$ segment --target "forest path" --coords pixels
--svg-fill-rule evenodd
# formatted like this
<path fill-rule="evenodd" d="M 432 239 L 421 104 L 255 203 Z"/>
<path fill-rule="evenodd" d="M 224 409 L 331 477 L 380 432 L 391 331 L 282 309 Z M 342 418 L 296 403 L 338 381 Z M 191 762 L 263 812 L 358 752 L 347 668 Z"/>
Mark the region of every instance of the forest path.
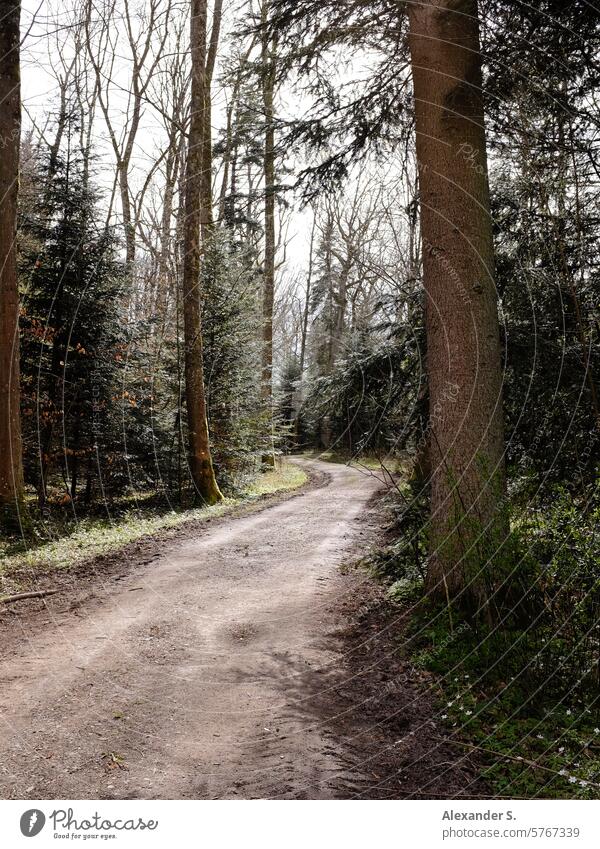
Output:
<path fill-rule="evenodd" d="M 325 484 L 249 516 L 223 521 L 192 540 L 176 542 L 163 554 L 102 586 L 102 598 L 78 608 L 59 596 L 48 602 L 48 613 L 41 621 L 21 621 L 22 632 L 0 661 L 0 797 L 14 798 L 328 798 L 360 788 L 363 777 L 348 769 L 343 744 L 327 731 L 327 719 L 314 708 L 320 677 L 341 664 L 340 649 L 334 633 L 344 622 L 335 602 L 342 585 L 357 592 L 359 579 L 341 576 L 337 566 L 365 551 L 377 531 L 377 517 L 369 519 L 368 502 L 381 485 L 377 478 L 346 466 L 299 459 L 305 467 L 325 474 Z"/>

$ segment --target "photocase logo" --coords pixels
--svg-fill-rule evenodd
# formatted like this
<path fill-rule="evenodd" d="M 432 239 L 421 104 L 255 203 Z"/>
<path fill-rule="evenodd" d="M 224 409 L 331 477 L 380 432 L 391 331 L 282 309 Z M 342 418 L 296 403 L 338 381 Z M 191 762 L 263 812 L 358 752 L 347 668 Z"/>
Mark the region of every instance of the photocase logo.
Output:
<path fill-rule="evenodd" d="M 43 812 L 37 809 L 30 809 L 23 813 L 20 820 L 20 828 L 23 835 L 28 837 L 32 837 L 38 835 L 45 825 L 46 818 Z"/>

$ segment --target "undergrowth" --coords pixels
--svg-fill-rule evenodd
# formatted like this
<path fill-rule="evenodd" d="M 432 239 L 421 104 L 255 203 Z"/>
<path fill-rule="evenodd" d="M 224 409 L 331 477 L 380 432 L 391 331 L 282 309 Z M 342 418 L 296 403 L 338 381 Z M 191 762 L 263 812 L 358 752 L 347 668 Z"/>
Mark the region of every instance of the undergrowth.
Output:
<path fill-rule="evenodd" d="M 600 798 L 600 577 L 600 509 L 597 494 L 584 503 L 560 488 L 545 503 L 520 508 L 513 517 L 507 578 L 514 603 L 502 620 L 487 625 L 460 610 L 432 604 L 424 592 L 426 537 L 424 504 L 399 497 L 396 526 L 399 538 L 370 562 L 374 573 L 387 585 L 390 599 L 410 612 L 407 638 L 412 664 L 434 674 L 440 689 L 440 715 L 459 750 L 478 752 L 484 778 L 495 796 L 534 798 Z"/>

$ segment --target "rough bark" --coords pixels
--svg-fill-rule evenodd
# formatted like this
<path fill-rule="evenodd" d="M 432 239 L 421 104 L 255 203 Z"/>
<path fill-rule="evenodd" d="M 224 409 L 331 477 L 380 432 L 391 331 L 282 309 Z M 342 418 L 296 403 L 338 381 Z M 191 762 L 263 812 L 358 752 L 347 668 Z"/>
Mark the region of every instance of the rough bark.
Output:
<path fill-rule="evenodd" d="M 431 473 L 430 555 L 427 589 L 434 595 L 448 600 L 458 598 L 472 608 L 485 608 L 497 582 L 497 554 L 508 533 L 504 493 L 502 390 L 501 356 L 487 170 L 477 4 L 476 0 L 433 0 L 428 4 L 409 3 L 409 40 L 414 89 L 426 309 L 427 355 L 430 402 L 428 430 Z"/>
<path fill-rule="evenodd" d="M 200 286 L 201 264 L 202 182 L 204 126 L 206 97 L 206 48 L 207 0 L 192 0 L 190 33 L 192 65 L 191 110 L 185 178 L 185 207 L 183 275 L 183 307 L 185 350 L 185 390 L 188 421 L 189 457 L 191 475 L 198 494 L 206 503 L 213 504 L 222 499 L 215 477 L 210 449 L 204 381 Z"/>
<path fill-rule="evenodd" d="M 24 486 L 23 481 L 21 427 L 20 420 L 19 317 L 19 300 L 16 261 L 16 233 L 21 117 L 20 88 L 20 2 L 8 2 L 3 5 L 0 28 L 0 136 L 2 151 L 0 158 L 0 519 L 5 526 L 11 526 L 22 518 Z"/>

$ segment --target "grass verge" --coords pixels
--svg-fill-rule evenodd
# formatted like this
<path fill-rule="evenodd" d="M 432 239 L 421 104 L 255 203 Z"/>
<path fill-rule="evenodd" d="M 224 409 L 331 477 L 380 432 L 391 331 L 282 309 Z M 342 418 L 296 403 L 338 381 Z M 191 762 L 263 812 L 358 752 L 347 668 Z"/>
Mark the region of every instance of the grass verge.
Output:
<path fill-rule="evenodd" d="M 357 468 L 367 469 L 371 471 L 382 472 L 386 472 L 394 475 L 403 474 L 410 465 L 408 459 L 400 457 L 386 457 L 382 458 L 370 455 L 351 455 L 329 451 L 324 451 L 320 452 L 310 452 L 303 455 L 308 458 L 321 460 L 327 462 L 348 465 Z"/>
<path fill-rule="evenodd" d="M 252 482 L 239 498 L 230 498 L 215 506 L 181 510 L 173 509 L 158 514 L 151 508 L 138 507 L 124 512 L 114 519 L 91 517 L 72 522 L 68 528 L 62 526 L 56 537 L 33 545 L 29 542 L 0 539 L 0 594 L 17 591 L 23 578 L 31 579 L 32 574 L 49 572 L 62 569 L 67 570 L 96 557 L 111 554 L 131 543 L 154 534 L 177 528 L 187 523 L 207 520 L 226 515 L 242 505 L 251 503 L 263 497 L 300 488 L 307 482 L 308 476 L 304 470 L 292 463 L 282 462 L 278 467 L 263 474 Z"/>

